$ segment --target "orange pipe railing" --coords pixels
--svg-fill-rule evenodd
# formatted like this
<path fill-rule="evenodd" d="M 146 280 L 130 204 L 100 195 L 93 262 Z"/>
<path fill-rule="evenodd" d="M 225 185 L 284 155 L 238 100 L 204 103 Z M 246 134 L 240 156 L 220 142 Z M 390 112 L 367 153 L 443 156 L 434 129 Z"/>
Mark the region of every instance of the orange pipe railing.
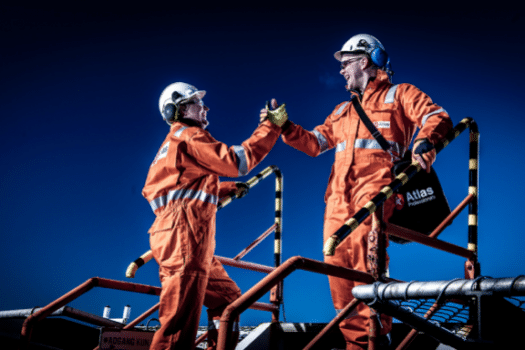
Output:
<path fill-rule="evenodd" d="M 227 337 L 232 331 L 233 322 L 235 318 L 248 308 L 248 306 L 261 297 L 295 270 L 302 270 L 349 279 L 365 283 L 371 283 L 375 280 L 370 274 L 359 271 L 337 266 L 298 256 L 290 258 L 286 261 L 227 307 L 222 314 L 220 321 L 218 343 L 217 350 L 224 350 L 232 345 L 227 343 L 231 337 Z"/>

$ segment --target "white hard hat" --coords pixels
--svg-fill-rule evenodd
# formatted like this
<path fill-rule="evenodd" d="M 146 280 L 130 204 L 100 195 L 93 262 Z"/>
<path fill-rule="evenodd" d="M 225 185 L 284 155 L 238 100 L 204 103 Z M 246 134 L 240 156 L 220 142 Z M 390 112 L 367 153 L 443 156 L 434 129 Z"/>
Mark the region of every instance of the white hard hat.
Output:
<path fill-rule="evenodd" d="M 195 87 L 186 83 L 180 82 L 176 82 L 165 88 L 159 99 L 159 110 L 164 120 L 169 124 L 178 118 L 178 110 L 180 105 L 187 103 L 193 100 L 202 99 L 207 92 L 203 90 L 199 90 Z"/>
<path fill-rule="evenodd" d="M 358 34 L 350 38 L 343 46 L 341 50 L 336 52 L 333 56 L 340 62 L 344 53 L 358 53 L 363 52 L 367 53 L 370 57 L 373 63 L 380 68 L 382 68 L 387 64 L 388 60 L 388 55 L 385 50 L 384 47 L 378 39 L 371 35 L 367 34 Z"/>

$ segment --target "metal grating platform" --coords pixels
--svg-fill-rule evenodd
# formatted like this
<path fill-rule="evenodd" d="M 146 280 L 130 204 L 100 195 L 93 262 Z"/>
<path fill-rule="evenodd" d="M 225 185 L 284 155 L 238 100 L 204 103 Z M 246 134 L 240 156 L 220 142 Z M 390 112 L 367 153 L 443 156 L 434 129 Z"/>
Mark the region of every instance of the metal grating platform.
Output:
<path fill-rule="evenodd" d="M 433 337 L 442 343 L 458 349 L 497 349 L 519 340 L 522 330 L 525 326 L 524 295 L 525 297 L 525 276 L 520 276 L 515 278 L 503 278 L 497 279 L 482 277 L 472 280 L 459 279 L 447 281 L 415 282 L 403 283 L 399 282 L 383 283 L 377 282 L 371 285 L 358 286 L 353 289 L 354 296 L 378 311 L 393 317 L 417 330 Z"/>

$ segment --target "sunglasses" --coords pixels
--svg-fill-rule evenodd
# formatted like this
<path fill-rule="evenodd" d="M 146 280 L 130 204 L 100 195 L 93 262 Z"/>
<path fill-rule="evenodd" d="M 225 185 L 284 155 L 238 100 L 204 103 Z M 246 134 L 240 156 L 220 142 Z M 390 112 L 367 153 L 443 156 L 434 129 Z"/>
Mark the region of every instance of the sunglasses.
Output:
<path fill-rule="evenodd" d="M 361 60 L 362 57 L 358 57 L 358 58 L 351 59 L 341 62 L 340 68 L 343 69 L 347 69 L 345 68 L 351 64 L 351 63 Z"/>

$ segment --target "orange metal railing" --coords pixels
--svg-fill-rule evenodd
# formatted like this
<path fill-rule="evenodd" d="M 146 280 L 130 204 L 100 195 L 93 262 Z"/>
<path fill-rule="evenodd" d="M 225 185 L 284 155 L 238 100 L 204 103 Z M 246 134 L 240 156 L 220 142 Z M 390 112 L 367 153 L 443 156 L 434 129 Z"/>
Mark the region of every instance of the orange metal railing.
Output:
<path fill-rule="evenodd" d="M 25 319 L 21 331 L 19 346 L 20 349 L 28 349 L 33 329 L 38 322 L 52 314 L 53 312 L 91 290 L 92 288 L 97 287 L 120 290 L 152 295 L 160 295 L 161 288 L 147 285 L 125 282 L 101 278 L 97 277 L 93 277 L 56 300 L 47 305 Z"/>
<path fill-rule="evenodd" d="M 232 338 L 228 336 L 232 331 L 234 319 L 248 308 L 252 303 L 261 297 L 295 270 L 302 270 L 324 274 L 353 280 L 365 283 L 371 283 L 375 280 L 370 274 L 305 258 L 297 256 L 289 259 L 264 278 L 227 307 L 222 314 L 220 321 L 217 350 L 224 350 L 232 346 L 227 342 Z"/>
<path fill-rule="evenodd" d="M 218 350 L 225 350 L 229 346 L 228 342 L 235 318 L 249 308 L 273 312 L 272 321 L 277 322 L 279 318 L 279 306 L 282 301 L 282 280 L 296 270 L 302 270 L 334 276 L 368 284 L 377 281 L 378 276 L 297 256 L 289 259 L 281 264 L 282 175 L 278 169 L 272 166 L 264 170 L 246 183 L 252 187 L 272 172 L 276 172 L 276 220 L 272 226 L 233 259 L 221 257 L 217 257 L 224 265 L 233 266 L 267 273 L 269 274 L 225 309 L 220 320 Z M 416 242 L 466 258 L 465 271 L 466 277 L 472 279 L 479 275 L 479 264 L 477 257 L 478 164 L 479 134 L 476 123 L 469 117 L 459 123 L 435 148 L 439 152 L 467 128 L 470 128 L 469 189 L 468 195 L 432 233 L 428 236 L 387 223 L 381 235 L 388 233 L 412 242 Z M 37 312 L 26 319 L 23 326 L 20 339 L 21 349 L 25 349 L 29 343 L 32 329 L 38 321 L 48 316 L 54 311 L 96 286 L 106 288 L 125 290 L 146 294 L 160 295 L 160 288 L 146 285 L 109 280 L 96 277 L 89 280 Z M 437 239 L 438 235 L 469 205 L 469 243 L 467 249 Z M 239 260 L 268 235 L 275 231 L 275 268 Z M 304 349 L 311 349 L 360 303 L 355 299 L 318 334 Z M 420 169 L 413 164 L 397 177 L 403 179 L 401 187 Z M 158 309 L 157 304 L 123 328 L 128 329 L 132 328 Z M 375 340 L 378 334 L 378 327 L 371 327 L 369 349 L 375 349 Z M 396 350 L 404 349 L 417 333 L 413 330 Z M 256 301 L 271 289 L 271 304 L 260 303 Z M 355 227 L 353 224 L 348 230 L 342 226 L 343 238 L 350 234 Z M 430 317 L 439 305 L 435 304 L 424 317 Z M 378 275 L 382 281 L 397 281 Z M 235 198 L 229 198 L 221 207 L 225 206 Z M 380 207 L 384 201 L 376 204 L 374 208 Z M 196 341 L 204 340 L 205 334 Z M 393 192 L 391 187 L 386 193 Z M 378 260 L 377 251 L 374 259 Z M 138 266 L 147 262 L 143 260 Z"/>

